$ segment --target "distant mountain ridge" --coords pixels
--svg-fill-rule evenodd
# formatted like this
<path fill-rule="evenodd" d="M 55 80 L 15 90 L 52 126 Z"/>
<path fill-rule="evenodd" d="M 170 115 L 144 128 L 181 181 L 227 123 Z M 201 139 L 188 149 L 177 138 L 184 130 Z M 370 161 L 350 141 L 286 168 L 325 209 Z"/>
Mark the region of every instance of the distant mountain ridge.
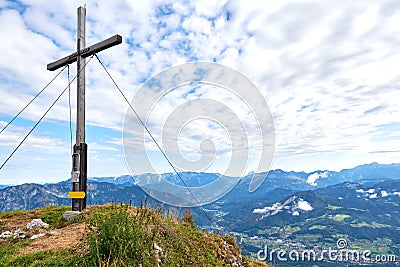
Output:
<path fill-rule="evenodd" d="M 287 172 L 280 170 L 273 170 L 267 173 L 259 173 L 255 175 L 267 176 L 260 188 L 252 193 L 247 192 L 251 179 L 250 175 L 243 177 L 233 189 L 219 201 L 225 202 L 267 200 L 275 200 L 295 192 L 307 190 L 312 190 L 346 182 L 357 182 L 362 184 L 375 183 L 400 178 L 400 164 L 384 164 L 372 163 L 358 166 L 352 169 L 346 169 L 339 172 L 329 171 L 316 171 L 308 173 L 302 172 Z M 179 177 L 175 173 L 145 174 L 133 176 L 127 175 L 115 177 L 88 177 L 88 204 L 100 204 L 109 202 L 113 200 L 117 202 L 138 201 L 138 197 L 144 199 L 147 195 L 137 186 L 143 184 L 152 184 L 154 189 L 162 192 L 162 188 L 157 186 L 161 179 L 180 186 L 184 186 Z M 31 209 L 43 206 L 54 205 L 64 205 L 70 202 L 67 196 L 71 186 L 69 180 L 58 183 L 41 185 L 37 184 L 28 184 L 0 187 L 0 211 L 9 211 L 15 209 Z M 182 172 L 180 175 L 188 186 L 193 187 L 209 184 L 219 178 L 219 174 L 207 173 Z M 169 194 L 169 192 L 162 193 Z"/>
<path fill-rule="evenodd" d="M 147 173 L 145 174 L 137 175 L 133 176 L 129 175 L 125 175 L 114 177 L 89 177 L 88 180 L 90 182 L 103 182 L 115 184 L 121 187 L 133 186 L 137 185 L 146 184 L 158 184 L 162 179 L 176 185 L 180 186 L 184 185 L 181 179 L 174 173 L 154 174 Z M 219 175 L 214 173 L 194 172 L 184 172 L 179 173 L 189 187 L 193 187 L 205 185 L 210 183 L 218 179 Z"/>
<path fill-rule="evenodd" d="M 61 182 L 56 184 L 47 184 L 43 185 L 35 184 L 26 184 L 15 186 L 11 186 L 0 190 L 0 211 L 2 212 L 16 210 L 27 210 L 41 207 L 50 206 L 71 205 L 71 200 L 67 196 L 69 191 L 71 191 L 71 187 L 70 183 L 65 182 Z M 110 203 L 112 201 L 124 203 L 131 201 L 138 206 L 141 200 L 146 199 L 146 194 L 137 186 L 121 188 L 114 184 L 101 182 L 97 183 L 88 183 L 87 205 Z"/>
<path fill-rule="evenodd" d="M 360 165 L 351 169 L 344 169 L 339 172 L 326 170 L 318 170 L 307 173 L 306 172 L 284 171 L 279 169 L 255 174 L 258 176 L 266 176 L 265 183 L 274 188 L 278 188 L 297 189 L 297 185 L 307 189 L 314 189 L 317 187 L 325 187 L 331 185 L 338 184 L 347 181 L 366 181 L 372 179 L 381 181 L 395 179 L 399 178 L 400 170 L 400 163 L 384 164 L 375 163 Z M 153 174 L 148 173 L 134 176 L 126 175 L 115 177 L 99 177 L 87 178 L 92 182 L 103 182 L 112 183 L 122 187 L 137 185 L 144 183 L 149 183 L 156 184 L 163 179 L 173 184 L 182 186 L 183 184 L 179 177 L 175 173 Z M 220 175 L 215 173 L 193 172 L 181 172 L 180 175 L 188 186 L 192 187 L 206 185 L 216 180 Z M 242 177 L 239 184 L 249 185 L 251 175 Z"/>

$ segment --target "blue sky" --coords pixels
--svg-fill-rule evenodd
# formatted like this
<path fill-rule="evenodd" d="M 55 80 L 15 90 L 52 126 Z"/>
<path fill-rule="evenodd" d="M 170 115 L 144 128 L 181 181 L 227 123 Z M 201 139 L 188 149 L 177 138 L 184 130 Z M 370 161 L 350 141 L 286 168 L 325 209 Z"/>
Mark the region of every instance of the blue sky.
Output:
<path fill-rule="evenodd" d="M 123 36 L 123 44 L 101 52 L 100 56 L 128 98 L 132 99 L 145 80 L 168 67 L 195 61 L 216 62 L 235 69 L 246 75 L 260 90 L 268 104 L 275 123 L 275 156 L 272 169 L 307 171 L 319 169 L 337 170 L 375 161 L 381 163 L 400 162 L 400 111 L 398 107 L 400 96 L 400 4 L 398 0 L 328 1 L 87 1 L 21 1 L 0 1 L 0 48 L 3 52 L 0 61 L 0 124 L 3 125 L 29 101 L 56 73 L 45 70 L 47 64 L 72 52 L 76 46 L 76 7 L 87 4 L 87 44 L 91 45 L 117 33 Z M 87 142 L 89 146 L 89 176 L 115 176 L 129 173 L 124 156 L 122 133 L 127 106 L 97 62 L 93 60 L 87 67 Z M 17 184 L 27 182 L 52 182 L 68 179 L 71 166 L 70 150 L 68 96 L 64 96 L 0 173 L 0 184 Z M 0 161 L 3 161 L 67 84 L 66 71 L 15 123 L 0 135 Z M 200 144 L 193 134 L 185 137 L 185 153 L 198 150 Z M 190 87 L 187 92 L 173 94 L 174 99 L 159 102 L 166 107 L 180 101 L 192 93 Z M 215 137 L 215 125 L 198 123 L 203 132 Z M 219 100 L 221 92 L 210 90 L 204 94 Z M 170 172 L 165 163 L 159 162 L 160 171 Z M 75 82 L 72 86 L 72 103 L 75 110 Z M 159 156 L 151 147 L 149 154 L 156 160 Z M 71 67 L 71 77 L 75 76 L 75 63 Z M 208 171 L 220 171 L 218 164 Z"/>

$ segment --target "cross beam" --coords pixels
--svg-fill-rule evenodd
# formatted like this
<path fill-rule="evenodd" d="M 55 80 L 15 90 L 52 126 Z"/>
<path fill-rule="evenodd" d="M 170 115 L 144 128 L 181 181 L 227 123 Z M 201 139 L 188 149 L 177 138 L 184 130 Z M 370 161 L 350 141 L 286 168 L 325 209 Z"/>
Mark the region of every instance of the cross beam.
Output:
<path fill-rule="evenodd" d="M 85 62 L 87 57 L 111 47 L 122 43 L 122 37 L 117 34 L 105 40 L 86 48 L 85 40 L 86 24 L 86 7 L 79 7 L 77 10 L 78 19 L 77 38 L 77 51 L 68 56 L 51 63 L 47 64 L 47 70 L 53 71 L 59 68 L 72 63 L 77 62 L 77 105 L 76 138 L 76 143 L 73 148 L 71 177 L 72 185 L 72 192 L 68 193 L 72 200 L 72 210 L 77 211 L 83 211 L 86 207 L 87 177 L 87 145 L 85 142 Z"/>
<path fill-rule="evenodd" d="M 76 62 L 79 54 L 84 58 L 88 57 L 94 54 L 95 53 L 102 51 L 111 47 L 122 43 L 122 37 L 117 34 L 105 40 L 88 47 L 81 50 L 80 53 L 76 52 L 75 52 L 70 55 L 56 61 L 48 64 L 47 66 L 47 70 L 53 71 L 66 65 Z"/>

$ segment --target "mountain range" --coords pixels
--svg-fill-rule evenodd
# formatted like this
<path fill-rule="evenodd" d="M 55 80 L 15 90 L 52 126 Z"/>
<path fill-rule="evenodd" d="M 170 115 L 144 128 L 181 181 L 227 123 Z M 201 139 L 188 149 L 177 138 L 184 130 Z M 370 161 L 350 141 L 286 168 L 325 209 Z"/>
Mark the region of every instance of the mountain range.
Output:
<path fill-rule="evenodd" d="M 361 248 L 368 247 L 374 252 L 399 253 L 400 232 L 400 164 L 385 164 L 371 163 L 340 171 L 320 170 L 308 173 L 304 172 L 288 172 L 281 170 L 273 170 L 267 173 L 258 173 L 254 175 L 267 178 L 258 189 L 250 194 L 248 190 L 252 174 L 241 178 L 231 177 L 238 180 L 235 187 L 219 200 L 204 206 L 202 210 L 193 207 L 196 222 L 200 227 L 212 231 L 218 229 L 236 237 L 245 254 L 254 256 L 263 244 L 270 243 L 274 246 L 281 244 L 285 246 L 289 244 L 295 247 L 309 247 L 320 248 L 329 245 L 334 247 L 337 239 L 344 238 L 353 246 Z M 173 197 L 169 192 L 165 192 L 160 184 L 163 180 L 173 184 L 182 186 L 181 177 L 189 187 L 195 187 L 210 184 L 219 178 L 220 174 L 183 172 L 179 177 L 174 173 L 160 174 L 146 174 L 134 176 L 127 175 L 116 177 L 96 177 L 88 179 L 88 205 L 108 203 L 112 201 L 119 203 L 127 203 L 131 201 L 136 205 L 145 200 L 155 204 L 162 204 L 148 196 L 139 186 L 144 183 L 151 184 L 152 188 L 168 196 Z M 8 211 L 18 209 L 33 209 L 39 207 L 53 205 L 71 205 L 67 195 L 71 187 L 69 180 L 54 184 L 26 184 L 15 186 L 10 186 L 0 189 L 0 211 Z"/>
<path fill-rule="evenodd" d="M 252 193 L 248 192 L 251 174 L 240 179 L 233 177 L 239 181 L 231 191 L 218 201 L 214 203 L 242 201 L 247 202 L 275 200 L 295 192 L 309 190 L 314 190 L 345 182 L 356 182 L 366 185 L 400 178 L 400 164 L 385 164 L 371 163 L 350 169 L 346 169 L 339 172 L 329 171 L 315 171 L 310 173 L 300 172 L 287 172 L 280 170 L 273 170 L 267 173 L 259 173 L 255 175 L 267 177 L 259 189 Z M 162 187 L 156 187 L 163 180 L 182 186 L 181 176 L 189 187 L 196 187 L 211 183 L 219 178 L 220 174 L 184 172 L 180 173 L 180 177 L 172 173 L 160 174 L 146 174 L 134 176 L 128 175 L 116 177 L 94 177 L 88 179 L 88 204 L 103 203 L 112 201 L 119 202 L 136 201 L 147 196 L 138 186 L 143 183 L 151 184 L 158 190 L 163 191 Z M 16 209 L 32 209 L 38 207 L 52 205 L 67 205 L 70 201 L 67 196 L 71 186 L 69 180 L 53 184 L 27 184 L 12 186 L 0 185 L 0 211 L 8 211 Z"/>

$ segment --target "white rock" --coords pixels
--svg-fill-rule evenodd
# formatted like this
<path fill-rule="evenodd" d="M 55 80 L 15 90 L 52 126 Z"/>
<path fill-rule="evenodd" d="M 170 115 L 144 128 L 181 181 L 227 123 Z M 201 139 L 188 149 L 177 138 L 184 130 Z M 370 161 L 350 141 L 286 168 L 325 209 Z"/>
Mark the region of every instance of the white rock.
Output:
<path fill-rule="evenodd" d="M 159 251 L 163 251 L 161 247 L 156 243 L 154 243 L 154 248 Z"/>
<path fill-rule="evenodd" d="M 0 238 L 1 238 L 5 239 L 10 237 L 12 234 L 10 231 L 6 231 L 0 234 Z"/>
<path fill-rule="evenodd" d="M 50 231 L 49 234 L 52 235 L 58 235 L 59 233 L 55 231 Z"/>
<path fill-rule="evenodd" d="M 77 211 L 66 211 L 65 213 L 64 211 L 63 217 L 66 221 L 70 221 L 71 220 L 75 217 L 81 214 L 81 212 Z"/>
<path fill-rule="evenodd" d="M 41 233 L 39 234 L 34 235 L 29 239 L 35 239 L 40 238 L 45 236 L 45 234 Z"/>
<path fill-rule="evenodd" d="M 35 228 L 43 228 L 47 229 L 49 226 L 48 224 L 44 222 L 40 219 L 33 219 L 31 222 L 26 225 L 26 228 L 29 230 L 31 230 Z"/>

